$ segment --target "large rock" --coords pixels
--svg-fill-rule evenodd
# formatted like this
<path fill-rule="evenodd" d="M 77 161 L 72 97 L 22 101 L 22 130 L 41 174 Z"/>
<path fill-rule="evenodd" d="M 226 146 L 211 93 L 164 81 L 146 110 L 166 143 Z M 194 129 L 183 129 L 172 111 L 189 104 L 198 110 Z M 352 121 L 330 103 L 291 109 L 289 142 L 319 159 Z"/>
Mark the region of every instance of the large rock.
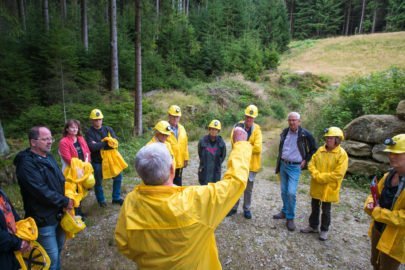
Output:
<path fill-rule="evenodd" d="M 376 144 L 372 149 L 372 155 L 373 159 L 379 162 L 385 163 L 389 163 L 388 154 L 388 153 L 382 151 L 387 147 L 383 144 Z"/>
<path fill-rule="evenodd" d="M 372 146 L 369 145 L 365 143 L 350 140 L 346 140 L 342 142 L 341 145 L 346 151 L 350 156 L 363 157 L 370 157 L 372 153 Z"/>
<path fill-rule="evenodd" d="M 389 115 L 365 115 L 355 119 L 348 124 L 344 129 L 346 139 L 350 140 L 366 142 L 375 144 L 382 143 L 385 139 L 401 133 L 405 133 L 405 121 L 400 120 L 397 116 Z"/>
<path fill-rule="evenodd" d="M 386 164 L 375 162 L 374 161 L 357 159 L 350 157 L 349 160 L 349 166 L 347 171 L 352 174 L 363 175 L 375 175 L 377 171 L 378 172 L 384 172 L 388 170 L 389 166 Z"/>
<path fill-rule="evenodd" d="M 405 120 L 405 100 L 401 100 L 403 101 L 400 101 L 397 107 L 396 112 L 396 113 L 398 117 L 399 118 L 403 120 Z"/>

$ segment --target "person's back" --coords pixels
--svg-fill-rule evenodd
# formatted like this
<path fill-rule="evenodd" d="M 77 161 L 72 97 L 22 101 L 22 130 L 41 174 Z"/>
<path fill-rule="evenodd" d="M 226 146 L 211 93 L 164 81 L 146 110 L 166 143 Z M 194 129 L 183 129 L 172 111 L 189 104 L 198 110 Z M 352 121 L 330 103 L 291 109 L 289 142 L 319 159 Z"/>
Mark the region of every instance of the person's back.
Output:
<path fill-rule="evenodd" d="M 244 190 L 248 174 L 252 146 L 247 142 L 237 142 L 230 156 L 228 164 L 228 169 L 222 181 L 206 186 L 177 187 L 172 185 L 172 181 L 174 173 L 174 167 L 170 168 L 171 178 L 166 183 L 158 185 L 142 185 L 137 186 L 126 198 L 117 223 L 115 235 L 118 249 L 126 256 L 137 263 L 139 269 L 221 269 L 214 233 L 216 228 L 224 218 Z M 158 147 L 157 143 L 146 147 Z"/>

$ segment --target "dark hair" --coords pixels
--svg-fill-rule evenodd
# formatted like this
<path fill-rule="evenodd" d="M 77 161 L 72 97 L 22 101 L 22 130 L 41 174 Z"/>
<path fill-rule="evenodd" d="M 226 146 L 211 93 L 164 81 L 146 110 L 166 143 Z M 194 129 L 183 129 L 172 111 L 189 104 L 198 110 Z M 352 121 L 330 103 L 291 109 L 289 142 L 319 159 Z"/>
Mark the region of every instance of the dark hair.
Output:
<path fill-rule="evenodd" d="M 72 124 L 76 124 L 78 128 L 78 131 L 77 136 L 82 136 L 81 131 L 80 121 L 79 120 L 71 119 L 69 120 L 65 123 L 65 125 L 63 131 L 63 137 L 66 137 L 68 135 L 68 131 L 67 130 Z"/>
<path fill-rule="evenodd" d="M 40 126 L 35 126 L 31 128 L 28 134 L 28 137 L 29 141 L 33 139 L 36 140 L 39 138 L 39 129 L 41 128 L 45 128 L 49 130 L 50 129 L 46 126 L 42 126 L 44 125 Z"/>

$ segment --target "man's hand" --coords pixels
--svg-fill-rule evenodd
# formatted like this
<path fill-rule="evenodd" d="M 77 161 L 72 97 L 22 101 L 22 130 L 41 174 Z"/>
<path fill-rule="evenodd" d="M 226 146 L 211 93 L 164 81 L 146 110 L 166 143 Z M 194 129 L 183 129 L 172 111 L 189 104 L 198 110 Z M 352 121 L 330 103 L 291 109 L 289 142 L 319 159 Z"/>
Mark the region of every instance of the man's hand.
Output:
<path fill-rule="evenodd" d="M 73 209 L 74 203 L 74 201 L 73 200 L 69 198 L 69 202 L 66 208 L 65 207 L 65 211 L 69 211 Z"/>
<path fill-rule="evenodd" d="M 184 162 L 184 166 L 182 167 L 186 168 L 188 165 L 188 160 L 185 160 Z"/>
<path fill-rule="evenodd" d="M 30 245 L 28 241 L 24 240 L 22 240 L 21 247 L 20 246 L 20 251 L 23 253 L 30 251 L 32 247 Z"/>
<path fill-rule="evenodd" d="M 306 165 L 306 160 L 302 160 L 301 165 L 300 166 L 302 170 Z"/>
<path fill-rule="evenodd" d="M 247 141 L 247 133 L 243 128 L 239 127 L 235 127 L 234 131 L 233 132 L 233 142 L 235 143 L 239 141 Z"/>

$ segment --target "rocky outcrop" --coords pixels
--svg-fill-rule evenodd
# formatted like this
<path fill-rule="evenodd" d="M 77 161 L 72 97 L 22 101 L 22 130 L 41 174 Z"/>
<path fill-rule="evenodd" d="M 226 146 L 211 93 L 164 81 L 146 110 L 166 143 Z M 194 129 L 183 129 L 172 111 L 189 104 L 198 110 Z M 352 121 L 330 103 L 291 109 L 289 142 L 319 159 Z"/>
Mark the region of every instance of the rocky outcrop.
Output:
<path fill-rule="evenodd" d="M 397 117 L 402 120 L 405 120 L 405 100 L 401 100 L 403 101 L 400 101 L 397 107 L 396 112 Z"/>
<path fill-rule="evenodd" d="M 386 163 L 388 164 L 389 162 L 388 156 L 386 152 L 383 152 L 386 146 L 383 144 L 376 144 L 372 149 L 372 158 L 377 161 L 379 162 Z"/>
<path fill-rule="evenodd" d="M 357 159 L 352 157 L 349 159 L 349 163 L 348 172 L 353 174 L 370 175 L 374 175 L 378 172 L 384 171 L 388 170 L 389 166 L 390 165 L 376 162 L 369 160 Z"/>
<path fill-rule="evenodd" d="M 350 156 L 363 157 L 369 157 L 372 153 L 372 147 L 369 145 L 365 143 L 359 142 L 358 141 L 346 140 L 347 141 L 343 141 L 341 145 L 346 151 Z"/>

